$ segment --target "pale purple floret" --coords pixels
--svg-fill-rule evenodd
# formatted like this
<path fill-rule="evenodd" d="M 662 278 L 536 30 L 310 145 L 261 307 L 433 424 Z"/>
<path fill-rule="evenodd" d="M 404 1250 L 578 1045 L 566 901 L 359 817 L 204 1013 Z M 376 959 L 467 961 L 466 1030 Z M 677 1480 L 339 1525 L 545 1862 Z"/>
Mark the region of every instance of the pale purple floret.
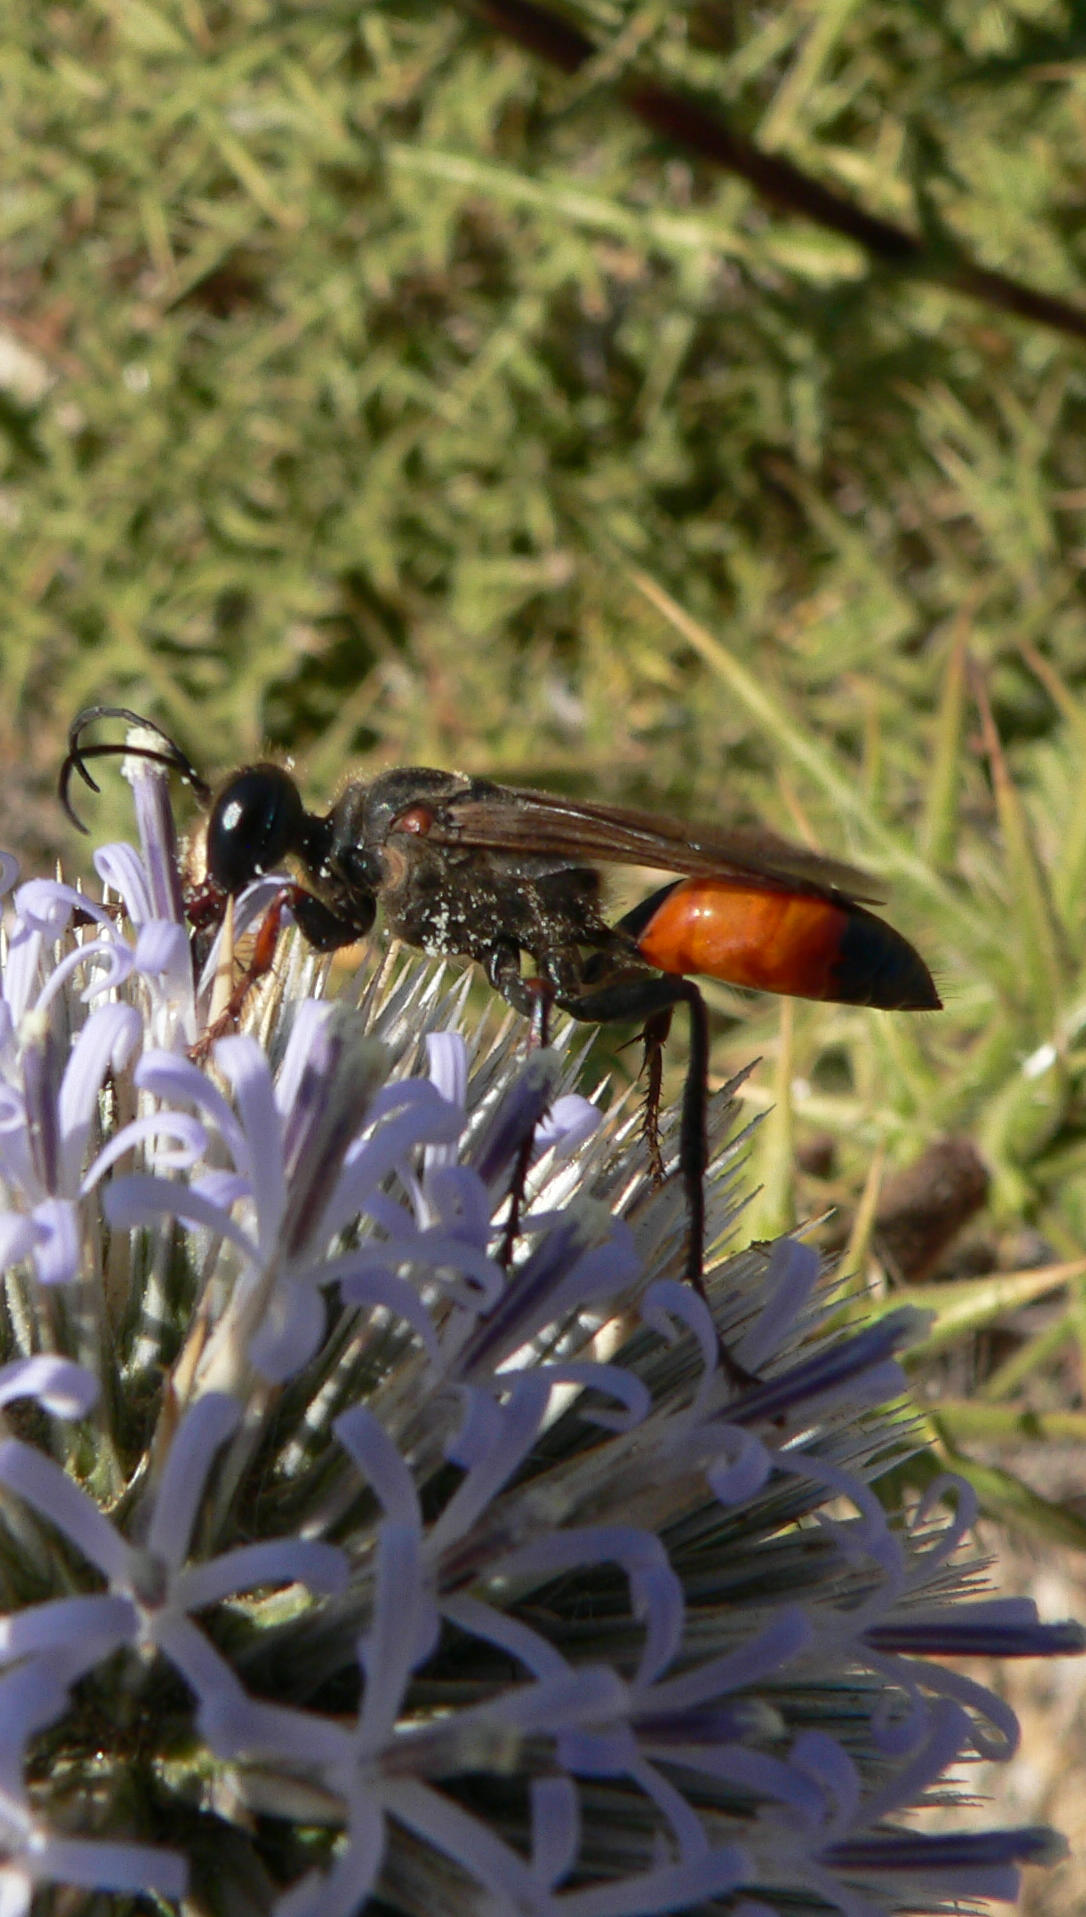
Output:
<path fill-rule="evenodd" d="M 276 1076 L 251 1038 L 223 1038 L 214 1049 L 215 1065 L 233 1092 L 232 1104 L 198 1067 L 172 1053 L 146 1053 L 135 1070 L 135 1083 L 170 1106 L 189 1105 L 221 1147 L 222 1169 L 190 1180 L 182 1190 L 171 1180 L 142 1172 L 114 1180 L 105 1202 L 112 1225 L 125 1229 L 177 1215 L 231 1243 L 240 1257 L 239 1311 L 251 1297 L 251 1360 L 268 1379 L 283 1379 L 310 1359 L 325 1322 L 319 1289 L 333 1284 L 352 1305 L 393 1311 L 413 1328 L 435 1360 L 442 1342 L 434 1315 L 419 1298 L 419 1281 L 433 1281 L 445 1307 L 456 1307 L 456 1324 L 444 1332 L 446 1348 L 461 1344 L 483 1313 L 491 1315 L 503 1291 L 512 1296 L 493 1246 L 493 1201 L 476 1166 L 448 1162 L 465 1124 L 463 1109 L 426 1079 L 379 1085 L 385 1054 L 372 1041 L 361 1042 L 330 1004 L 300 1003 L 280 1068 Z M 545 1319 L 617 1288 L 635 1267 L 620 1228 L 607 1221 L 607 1251 L 568 1256 L 565 1220 L 528 1216 L 524 1226 L 543 1240 L 517 1272 L 514 1345 L 522 1345 L 541 1311 Z M 552 1120 L 546 1151 L 569 1136 L 562 1122 L 584 1135 L 584 1100 L 570 1099 Z M 370 1226 L 355 1249 L 341 1249 L 341 1236 L 361 1217 Z M 454 1091 L 458 1076 L 452 1047 L 440 1055 Z M 421 1151 L 421 1176 L 410 1169 Z M 543 1300 L 533 1319 L 530 1301 Z M 565 1285 L 550 1281 L 557 1268 Z"/>
<path fill-rule="evenodd" d="M 0 991 L 0 1236 L 10 1360 L 0 1370 L 0 1405 L 29 1399 L 0 1445 L 0 1827 L 0 1911 L 24 1911 L 40 1885 L 178 1901 L 197 1804 L 202 1856 L 223 1840 L 239 1885 L 269 1917 L 358 1917 L 371 1895 L 392 1909 L 454 1909 L 468 1917 L 645 1917 L 726 1906 L 734 1917 L 890 1917 L 1013 1896 L 1021 1864 L 1052 1857 L 1050 1835 L 1030 1830 L 949 1835 L 911 1828 L 914 1807 L 944 1791 L 949 1767 L 1013 1747 L 1012 1713 L 946 1657 L 1076 1654 L 1082 1630 L 1040 1624 L 1031 1605 L 981 1596 L 961 1565 L 975 1506 L 955 1480 L 940 1480 L 902 1511 L 877 1482 L 921 1440 L 903 1412 L 899 1352 L 917 1324 L 910 1311 L 832 1329 L 820 1260 L 797 1238 L 743 1251 L 707 1272 L 708 1303 L 682 1281 L 681 1190 L 652 1190 L 634 1125 L 579 1095 L 564 1044 L 525 1060 L 519 1037 L 498 1050 L 455 1031 L 464 995 L 422 968 L 365 986 L 363 1013 L 320 993 L 316 962 L 296 953 L 242 1005 L 240 1033 L 206 1032 L 210 973 L 196 983 L 163 769 L 132 760 L 143 851 L 112 846 L 99 857 L 126 917 L 49 881 L 19 888 Z M 163 1849 L 108 1826 L 110 1803 L 152 1802 Z M 751 1378 L 741 1386 L 721 1363 L 718 1322 Z M 508 1227 L 510 1179 L 527 1170 L 517 1230 Z"/>
<path fill-rule="evenodd" d="M 53 1461 L 19 1439 L 0 1441 L 0 1483 L 62 1534 L 107 1582 L 107 1592 L 28 1606 L 0 1621 L 0 1662 L 65 1655 L 70 1659 L 70 1681 L 120 1649 L 163 1655 L 185 1678 L 195 1695 L 198 1712 L 214 1720 L 225 1698 L 241 1689 L 230 1667 L 190 1616 L 255 1586 L 297 1584 L 325 1595 L 343 1590 L 349 1574 L 348 1559 L 331 1544 L 315 1539 L 289 1538 L 237 1547 L 214 1557 L 189 1561 L 194 1522 L 220 1451 L 238 1429 L 242 1407 L 233 1399 L 211 1393 L 195 1402 L 178 1429 L 155 1495 L 145 1544 L 132 1546 L 102 1513 L 94 1499 Z"/>
<path fill-rule="evenodd" d="M 22 1042 L 5 1047 L 0 1105 L 0 1178 L 8 1196 L 8 1206 L 0 1215 L 0 1244 L 6 1264 L 31 1258 L 39 1281 L 50 1285 L 70 1282 L 79 1275 L 82 1247 L 81 1202 L 97 1181 L 96 1167 L 84 1170 L 102 1086 L 107 1075 L 124 1069 L 142 1035 L 139 1016 L 132 1006 L 110 1004 L 93 1010 L 68 1051 L 45 1012 L 27 1013 L 22 1022 Z"/>

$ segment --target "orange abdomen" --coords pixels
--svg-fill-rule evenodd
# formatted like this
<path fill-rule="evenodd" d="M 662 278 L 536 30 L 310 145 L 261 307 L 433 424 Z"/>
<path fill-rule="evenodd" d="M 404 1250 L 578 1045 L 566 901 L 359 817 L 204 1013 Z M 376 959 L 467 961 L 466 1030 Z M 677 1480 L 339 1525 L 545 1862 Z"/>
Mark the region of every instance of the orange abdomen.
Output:
<path fill-rule="evenodd" d="M 891 926 L 852 901 L 777 889 L 758 888 L 724 878 L 708 877 L 682 880 L 662 895 L 636 942 L 646 961 L 667 974 L 700 974 L 758 990 L 811 999 L 903 1009 L 935 1009 L 941 1004 L 928 968 L 913 947 Z"/>

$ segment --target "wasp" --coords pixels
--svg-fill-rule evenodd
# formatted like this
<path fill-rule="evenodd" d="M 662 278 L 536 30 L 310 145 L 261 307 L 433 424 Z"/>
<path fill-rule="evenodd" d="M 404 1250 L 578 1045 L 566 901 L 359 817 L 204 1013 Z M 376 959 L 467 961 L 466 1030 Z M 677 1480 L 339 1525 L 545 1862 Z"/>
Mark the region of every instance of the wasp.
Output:
<path fill-rule="evenodd" d="M 237 1010 L 254 975 L 271 964 L 281 913 L 288 909 L 311 945 L 327 952 L 367 937 L 380 910 L 391 935 L 430 954 L 463 956 L 478 963 L 501 998 L 530 1020 L 533 1041 L 545 1043 L 552 1008 L 590 1023 L 639 1022 L 645 1050 L 646 1136 L 654 1176 L 665 1176 L 658 1136 L 663 1050 L 675 1009 L 686 1007 L 691 1037 L 680 1114 L 679 1159 L 687 1206 L 686 1278 L 703 1297 L 710 1022 L 697 976 L 794 997 L 899 1010 L 937 1010 L 941 1003 L 927 964 L 900 932 L 869 909 L 875 898 L 868 875 L 760 829 L 721 829 L 424 767 L 395 768 L 345 785 L 327 814 L 308 811 L 293 776 L 282 765 L 263 761 L 235 771 L 213 792 L 171 737 L 124 707 L 87 708 L 74 720 L 58 788 L 64 810 L 82 831 L 69 796 L 73 772 L 98 791 L 86 761 L 106 754 L 149 758 L 177 770 L 206 807 L 207 882 L 197 906 L 206 921 L 209 897 L 221 909 L 256 879 L 286 867 L 292 871 L 257 938 L 257 953 L 231 1009 Z M 614 923 L 605 912 L 600 868 L 612 865 L 654 868 L 673 877 Z M 163 749 L 119 743 L 83 743 L 88 727 L 101 718 L 121 718 L 158 736 Z M 515 1233 L 518 1193 L 514 1187 L 510 1207 Z"/>

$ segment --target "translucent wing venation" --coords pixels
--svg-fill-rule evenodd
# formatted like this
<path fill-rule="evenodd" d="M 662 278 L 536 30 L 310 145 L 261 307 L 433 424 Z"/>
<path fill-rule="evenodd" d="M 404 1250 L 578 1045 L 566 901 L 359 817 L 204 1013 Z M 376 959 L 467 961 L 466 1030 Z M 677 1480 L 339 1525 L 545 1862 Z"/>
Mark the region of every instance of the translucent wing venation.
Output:
<path fill-rule="evenodd" d="M 500 850 L 529 852 L 579 861 L 638 865 L 681 874 L 710 873 L 752 879 L 772 888 L 804 889 L 862 903 L 876 903 L 881 895 L 871 875 L 847 863 L 825 857 L 758 827 L 727 829 L 689 823 L 631 809 L 578 801 L 516 787 L 504 794 L 459 797 L 442 806 L 429 835 L 440 842 Z"/>

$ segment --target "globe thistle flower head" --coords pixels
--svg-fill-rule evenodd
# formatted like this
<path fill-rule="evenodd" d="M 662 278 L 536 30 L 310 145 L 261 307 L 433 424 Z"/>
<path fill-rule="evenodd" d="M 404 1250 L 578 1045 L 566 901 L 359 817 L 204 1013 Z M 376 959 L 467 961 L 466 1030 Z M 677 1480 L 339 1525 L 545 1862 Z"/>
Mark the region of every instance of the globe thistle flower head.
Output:
<path fill-rule="evenodd" d="M 947 1799 L 952 1768 L 1015 1749 L 1010 1711 L 959 1668 L 962 1657 L 1078 1652 L 1078 1627 L 1041 1625 L 1031 1604 L 977 1595 L 966 1487 L 944 1478 L 903 1510 L 879 1496 L 880 1479 L 917 1444 L 897 1360 L 912 1314 L 843 1329 L 815 1254 L 793 1237 L 720 1256 L 707 1275 L 714 1316 L 681 1279 L 685 1222 L 679 1180 L 652 1187 L 635 1109 L 584 1097 L 571 1034 L 527 1057 L 518 1021 L 465 1012 L 467 980 L 412 958 L 368 967 L 345 988 L 295 939 L 227 1031 L 217 1012 L 227 957 L 187 920 L 163 769 L 132 760 L 142 850 L 106 846 L 95 857 L 110 900 L 3 870 L 7 915 L 0 996 L 0 1233 L 4 1270 L 0 1459 L 0 1910 L 85 1891 L 88 1908 L 342 1917 L 364 1911 L 516 1917 L 625 1917 L 670 1911 L 846 1914 L 975 1909 L 1015 1896 L 1020 1866 L 1058 1853 L 1048 1832 L 926 1829 L 916 1813 Z M 716 1099 L 707 1204 L 714 1242 L 734 1236 L 741 1163 L 728 1094 Z M 517 1233 L 507 1230 L 511 1180 L 531 1156 Z M 263 881 L 236 908 L 241 929 L 263 911 L 274 882 Z M 721 1365 L 717 1326 L 752 1381 Z"/>

